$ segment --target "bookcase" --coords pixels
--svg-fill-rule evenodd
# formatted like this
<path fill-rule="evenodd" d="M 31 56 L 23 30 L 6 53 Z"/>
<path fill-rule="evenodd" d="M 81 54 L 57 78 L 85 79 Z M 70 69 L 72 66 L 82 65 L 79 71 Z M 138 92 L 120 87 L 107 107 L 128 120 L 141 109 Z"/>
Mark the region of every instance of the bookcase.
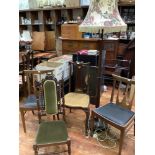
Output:
<path fill-rule="evenodd" d="M 63 7 L 43 8 L 34 9 L 20 10 L 19 13 L 19 27 L 20 33 L 22 30 L 37 31 L 55 31 L 56 36 L 57 38 L 61 36 L 61 26 L 64 21 L 69 21 L 76 20 L 76 19 L 79 15 L 83 20 L 88 10 L 88 6 L 77 6 L 75 7 Z M 120 14 L 127 24 L 128 26 L 128 31 L 134 31 L 135 21 L 134 23 L 135 11 L 135 6 L 134 2 L 130 3 L 124 3 L 120 2 L 118 3 Z"/>
<path fill-rule="evenodd" d="M 59 7 L 57 8 L 50 8 L 38 9 L 20 10 L 19 13 L 19 31 L 22 32 L 22 30 L 28 30 L 32 32 L 35 31 L 55 31 L 55 32 L 57 39 L 60 35 L 61 37 L 61 26 L 64 21 L 67 21 L 76 20 L 77 16 L 81 16 L 83 19 L 87 13 L 88 7 L 83 7 L 85 8 L 79 7 L 72 7 L 68 8 L 64 7 Z"/>
<path fill-rule="evenodd" d="M 118 9 L 119 9 L 120 14 L 122 18 L 125 22 L 127 25 L 127 31 L 128 33 L 135 32 L 135 4 L 133 1 L 132 3 L 126 2 L 120 2 L 119 5 Z"/>

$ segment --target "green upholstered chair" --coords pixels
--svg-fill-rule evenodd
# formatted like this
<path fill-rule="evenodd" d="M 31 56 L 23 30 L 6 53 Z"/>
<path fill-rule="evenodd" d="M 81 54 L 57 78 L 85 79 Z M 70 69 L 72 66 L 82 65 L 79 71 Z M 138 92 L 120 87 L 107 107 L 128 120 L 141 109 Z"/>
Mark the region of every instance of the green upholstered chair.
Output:
<path fill-rule="evenodd" d="M 64 98 L 65 102 L 64 103 L 65 107 L 72 109 L 82 109 L 86 114 L 85 129 L 85 133 L 87 136 L 88 132 L 88 128 L 89 112 L 90 111 L 89 108 L 90 99 L 89 92 L 89 87 L 88 87 L 90 75 L 89 77 L 89 63 L 75 62 L 70 62 L 70 69 L 69 88 L 69 93 L 65 94 Z M 72 82 L 71 78 L 72 68 L 73 70 L 73 80 Z M 72 87 L 72 92 L 71 90 Z"/>
<path fill-rule="evenodd" d="M 60 113 L 63 117 L 64 120 L 64 87 L 63 74 L 62 72 L 62 76 L 61 80 L 58 81 L 55 77 L 54 74 L 48 75 L 46 76 L 45 80 L 42 81 L 42 83 L 40 83 L 39 87 L 36 88 L 39 90 L 39 98 L 38 96 L 39 101 L 43 101 L 41 102 L 37 102 L 38 108 L 38 116 L 39 122 L 40 124 L 41 120 L 42 117 L 47 115 L 47 113 L 52 113 L 54 121 L 56 115 L 58 120 L 59 118 Z M 43 85 L 44 81 L 46 81 L 47 80 L 51 80 L 55 81 L 56 85 L 56 94 L 52 94 L 54 95 L 58 95 L 56 96 L 57 98 L 57 105 L 53 105 L 53 103 L 51 107 L 51 102 L 52 102 L 54 98 L 50 93 L 49 95 L 48 90 L 46 94 L 44 94 L 44 90 L 45 90 Z M 46 88 L 50 90 L 54 88 L 51 88 L 49 84 L 49 87 L 50 88 Z M 55 114 L 53 113 L 55 112 L 50 110 L 54 110 L 56 108 Z M 57 106 L 55 107 L 52 106 Z"/>
<path fill-rule="evenodd" d="M 28 111 L 32 111 L 33 113 L 33 111 L 38 109 L 37 106 L 36 94 L 37 92 L 35 85 L 36 82 L 40 82 L 43 79 L 48 75 L 51 74 L 49 75 L 53 74 L 53 70 L 44 70 L 40 71 L 34 70 L 24 70 L 22 76 L 22 81 L 24 89 L 24 94 L 25 100 L 21 103 L 19 108 L 21 115 L 22 122 L 24 131 L 26 133 L 25 115 L 25 113 Z"/>
<path fill-rule="evenodd" d="M 135 93 L 135 81 L 131 79 L 126 78 L 116 75 L 112 74 L 113 78 L 113 88 L 112 90 L 110 102 L 105 105 L 92 110 L 91 121 L 91 134 L 93 133 L 94 127 L 94 121 L 97 117 L 98 118 L 107 124 L 109 124 L 114 127 L 120 130 L 120 134 L 119 151 L 119 155 L 121 155 L 122 148 L 123 144 L 124 137 L 128 130 L 134 125 L 135 125 L 135 113 L 132 111 L 131 110 L 134 99 Z"/>
<path fill-rule="evenodd" d="M 64 121 L 60 120 L 52 120 L 54 121 L 49 121 L 41 122 L 38 130 L 36 138 L 35 143 L 33 146 L 34 152 L 35 150 L 35 155 L 38 155 L 38 152 L 39 148 L 53 146 L 51 145 L 56 145 L 67 144 L 68 148 L 68 154 L 70 155 L 71 153 L 71 142 L 68 136 L 67 129 Z M 59 112 L 58 105 L 57 90 L 57 85 L 56 81 L 52 80 L 46 80 L 43 84 L 44 97 L 45 111 L 47 115 L 57 115 Z M 39 97 L 38 100 L 39 102 Z"/>

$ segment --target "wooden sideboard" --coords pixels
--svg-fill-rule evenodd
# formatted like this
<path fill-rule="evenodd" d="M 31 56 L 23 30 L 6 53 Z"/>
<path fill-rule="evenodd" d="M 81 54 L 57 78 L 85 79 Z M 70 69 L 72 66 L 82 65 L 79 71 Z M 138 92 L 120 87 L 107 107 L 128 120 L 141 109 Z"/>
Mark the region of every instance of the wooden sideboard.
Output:
<path fill-rule="evenodd" d="M 98 50 L 100 51 L 104 49 L 106 50 L 106 55 L 105 59 L 109 59 L 107 60 L 112 59 L 116 59 L 118 54 L 119 43 L 119 39 L 115 40 L 108 39 L 110 40 L 106 39 L 108 40 L 100 40 L 98 44 Z"/>
<path fill-rule="evenodd" d="M 100 51 L 103 49 L 106 49 L 106 59 L 116 59 L 119 45 L 119 40 L 108 40 L 92 39 L 83 39 L 85 38 L 77 39 L 72 39 L 64 38 L 60 38 L 62 41 L 62 53 L 65 54 L 71 54 L 83 49 L 87 49 L 88 50 L 93 49 L 91 50 L 96 50 L 96 49 Z"/>
<path fill-rule="evenodd" d="M 65 54 L 71 54 L 83 49 L 89 49 L 87 50 L 92 49 L 97 49 L 97 44 L 98 40 L 96 39 L 82 39 L 84 38 L 80 39 L 73 39 L 59 38 L 62 39 L 62 53 Z"/>

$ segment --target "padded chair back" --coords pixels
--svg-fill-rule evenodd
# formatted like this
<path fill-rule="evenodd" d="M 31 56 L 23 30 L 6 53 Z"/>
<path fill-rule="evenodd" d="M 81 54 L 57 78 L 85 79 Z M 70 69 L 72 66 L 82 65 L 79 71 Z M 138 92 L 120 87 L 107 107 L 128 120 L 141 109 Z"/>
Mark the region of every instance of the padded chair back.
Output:
<path fill-rule="evenodd" d="M 120 105 L 124 107 L 124 108 L 131 109 L 132 107 L 132 106 L 134 99 L 135 93 L 135 89 L 134 84 L 135 86 L 135 81 L 131 79 L 126 78 L 113 74 L 112 73 L 113 79 L 113 85 L 111 97 L 110 102 L 112 102 Z"/>
<path fill-rule="evenodd" d="M 55 78 L 54 74 L 47 74 L 45 78 L 45 79 L 41 80 L 43 81 L 37 85 L 36 86 L 38 94 L 37 93 L 38 103 L 37 101 L 38 110 L 40 114 L 40 116 L 43 116 L 47 114 L 52 114 L 54 115 L 58 113 L 58 112 L 62 114 L 64 113 L 64 108 L 63 110 L 64 104 L 64 83 L 63 78 L 59 81 Z"/>
<path fill-rule="evenodd" d="M 45 108 L 47 114 L 57 114 L 58 112 L 57 97 L 57 95 L 56 84 L 54 80 L 46 80 L 43 85 L 44 90 L 44 94 Z"/>

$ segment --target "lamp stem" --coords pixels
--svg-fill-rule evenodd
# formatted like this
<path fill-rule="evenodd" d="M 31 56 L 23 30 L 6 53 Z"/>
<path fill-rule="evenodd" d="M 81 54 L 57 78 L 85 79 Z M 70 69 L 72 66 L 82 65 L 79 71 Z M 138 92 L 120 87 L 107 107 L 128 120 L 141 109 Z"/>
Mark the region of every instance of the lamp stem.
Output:
<path fill-rule="evenodd" d="M 103 30 L 102 28 L 101 38 L 103 41 Z"/>

